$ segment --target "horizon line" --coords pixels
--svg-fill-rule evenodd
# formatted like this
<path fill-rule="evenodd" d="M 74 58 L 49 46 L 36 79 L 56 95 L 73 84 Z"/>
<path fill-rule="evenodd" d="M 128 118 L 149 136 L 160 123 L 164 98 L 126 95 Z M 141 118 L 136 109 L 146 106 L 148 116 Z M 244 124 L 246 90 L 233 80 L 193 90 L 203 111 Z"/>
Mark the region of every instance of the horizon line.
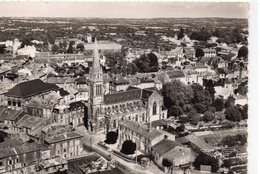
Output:
<path fill-rule="evenodd" d="M 229 19 L 247 19 L 247 20 L 250 18 L 232 17 L 137 17 L 139 18 L 133 17 L 134 18 L 128 17 L 83 17 L 77 16 L 79 17 L 63 16 L 52 16 L 54 17 L 46 16 L 0 16 L 0 18 L 70 18 L 72 19 L 77 18 L 94 19 L 163 19 L 161 18 L 166 19 L 181 19 L 185 18 L 189 19 L 190 18 L 194 19 L 205 18 L 212 18 Z"/>

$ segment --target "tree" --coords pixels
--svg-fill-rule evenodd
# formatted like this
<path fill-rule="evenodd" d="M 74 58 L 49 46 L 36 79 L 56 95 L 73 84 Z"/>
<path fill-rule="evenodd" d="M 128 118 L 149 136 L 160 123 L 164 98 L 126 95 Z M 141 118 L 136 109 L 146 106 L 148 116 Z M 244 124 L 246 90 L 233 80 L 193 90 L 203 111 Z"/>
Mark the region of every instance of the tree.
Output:
<path fill-rule="evenodd" d="M 241 145 L 243 145 L 247 143 L 247 136 L 244 134 L 237 134 L 236 136 L 236 140 L 240 142 Z"/>
<path fill-rule="evenodd" d="M 182 107 L 183 108 L 185 104 L 190 104 L 194 96 L 194 94 L 192 89 L 190 86 L 186 86 L 186 85 L 179 81 L 173 81 L 171 82 L 167 83 L 163 86 L 162 93 L 163 97 L 164 95 L 164 103 L 168 110 L 173 105 Z"/>
<path fill-rule="evenodd" d="M 217 159 L 213 157 L 203 153 L 200 153 L 196 158 L 193 164 L 194 165 L 196 169 L 200 170 L 200 166 L 203 165 L 210 165 L 211 167 L 211 172 L 217 172 L 217 171 L 219 168 L 219 163 Z"/>
<path fill-rule="evenodd" d="M 51 52 L 53 53 L 57 53 L 59 49 L 59 46 L 55 44 L 53 46 L 52 44 Z"/>
<path fill-rule="evenodd" d="M 229 96 L 226 101 L 225 104 L 225 108 L 227 108 L 233 106 L 234 106 L 235 102 L 235 99 L 231 96 Z"/>
<path fill-rule="evenodd" d="M 70 41 L 68 49 L 67 48 L 67 53 L 72 54 L 73 52 L 73 46 L 75 43 L 75 41 Z"/>
<path fill-rule="evenodd" d="M 187 116 L 189 120 L 192 125 L 197 125 L 199 121 L 199 116 L 197 112 L 193 110 L 194 111 L 189 112 L 189 114 Z"/>
<path fill-rule="evenodd" d="M 6 46 L 4 45 L 0 45 L 0 54 L 4 54 L 5 52 L 5 50 Z"/>
<path fill-rule="evenodd" d="M 119 152 L 126 154 L 127 155 L 134 154 L 136 150 L 136 144 L 130 140 L 126 140 L 122 145 L 121 151 Z"/>
<path fill-rule="evenodd" d="M 118 138 L 118 133 L 114 131 L 111 131 L 107 133 L 106 136 L 106 140 L 104 142 L 107 144 L 115 144 Z"/>
<path fill-rule="evenodd" d="M 194 106 L 198 112 L 198 113 L 202 114 L 208 110 L 208 108 L 205 104 L 201 103 L 196 103 L 198 104 L 194 104 L 196 105 Z"/>
<path fill-rule="evenodd" d="M 182 39 L 184 36 L 184 30 L 185 29 L 181 28 L 177 36 L 178 36 L 178 40 Z"/>
<path fill-rule="evenodd" d="M 231 106 L 229 107 L 225 110 L 225 113 L 226 119 L 234 122 L 239 121 L 242 119 L 241 113 L 239 111 L 236 107 Z"/>
<path fill-rule="evenodd" d="M 208 111 L 204 113 L 204 115 L 203 119 L 205 122 L 209 122 L 214 120 L 214 113 L 210 112 L 212 111 Z"/>
<path fill-rule="evenodd" d="M 247 104 L 243 106 L 241 106 L 243 107 L 239 109 L 240 113 L 241 113 L 242 119 L 248 119 L 248 105 Z"/>
<path fill-rule="evenodd" d="M 171 116 L 179 116 L 183 114 L 183 109 L 179 106 L 172 106 L 169 110 L 168 115 Z"/>
<path fill-rule="evenodd" d="M 224 108 L 224 100 L 219 98 L 215 99 L 215 101 L 213 103 L 213 105 L 216 109 L 216 111 L 222 111 Z"/>
<path fill-rule="evenodd" d="M 150 54 L 145 54 L 141 55 L 141 57 L 140 58 L 135 60 L 134 62 L 136 65 L 138 69 L 138 72 L 144 73 L 151 72 L 157 72 L 159 69 L 158 64 L 159 66 L 158 61 L 158 59 L 156 55 L 152 53 L 148 53 Z"/>
<path fill-rule="evenodd" d="M 197 48 L 195 51 L 195 57 L 200 58 L 204 56 L 204 52 L 201 48 Z"/>
<path fill-rule="evenodd" d="M 185 128 L 185 125 L 183 124 L 179 125 L 181 126 L 176 127 L 176 132 L 179 133 L 184 132 Z"/>
<path fill-rule="evenodd" d="M 166 167 L 167 169 L 171 168 L 173 164 L 172 161 L 168 160 L 170 159 L 164 158 L 162 160 L 162 166 Z"/>
<path fill-rule="evenodd" d="M 249 58 L 248 57 L 248 48 L 246 46 L 242 46 L 238 51 L 238 56 L 237 57 Z"/>
<path fill-rule="evenodd" d="M 76 47 L 80 52 L 83 52 L 84 50 L 85 49 L 83 44 L 82 43 L 78 43 Z"/>

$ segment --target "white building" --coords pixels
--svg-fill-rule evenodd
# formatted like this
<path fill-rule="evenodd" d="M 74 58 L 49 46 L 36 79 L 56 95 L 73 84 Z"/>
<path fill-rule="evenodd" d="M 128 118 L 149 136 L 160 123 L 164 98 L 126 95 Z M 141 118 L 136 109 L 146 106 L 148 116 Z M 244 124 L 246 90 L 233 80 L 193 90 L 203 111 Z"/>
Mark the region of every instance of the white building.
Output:
<path fill-rule="evenodd" d="M 36 53 L 36 48 L 33 46 L 24 46 L 26 47 L 17 50 L 17 55 L 24 55 L 34 58 Z"/>

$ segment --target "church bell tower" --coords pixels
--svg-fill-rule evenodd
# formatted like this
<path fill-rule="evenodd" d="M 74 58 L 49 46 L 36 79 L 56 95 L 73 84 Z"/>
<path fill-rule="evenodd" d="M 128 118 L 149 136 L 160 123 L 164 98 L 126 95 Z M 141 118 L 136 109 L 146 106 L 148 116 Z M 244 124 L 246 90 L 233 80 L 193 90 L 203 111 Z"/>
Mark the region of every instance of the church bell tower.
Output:
<path fill-rule="evenodd" d="M 103 101 L 103 95 L 104 91 L 103 86 L 103 73 L 100 65 L 97 41 L 95 37 L 94 48 L 94 55 L 92 64 L 92 68 L 90 70 L 89 87 L 90 85 L 89 104 L 88 112 L 89 118 L 89 122 L 91 130 L 91 131 L 95 131 L 98 129 L 99 125 L 99 118 L 101 109 L 101 105 Z"/>

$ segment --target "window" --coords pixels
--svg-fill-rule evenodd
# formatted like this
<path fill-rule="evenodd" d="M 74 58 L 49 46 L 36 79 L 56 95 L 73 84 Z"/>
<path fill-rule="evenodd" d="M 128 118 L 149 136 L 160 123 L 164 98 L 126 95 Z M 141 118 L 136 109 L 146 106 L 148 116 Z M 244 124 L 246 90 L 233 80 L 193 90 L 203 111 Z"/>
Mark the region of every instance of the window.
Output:
<path fill-rule="evenodd" d="M 18 107 L 21 107 L 21 101 L 18 101 L 17 103 Z"/>
<path fill-rule="evenodd" d="M 0 161 L 0 166 L 3 166 L 3 163 L 4 162 Z"/>
<path fill-rule="evenodd" d="M 19 163 L 19 159 L 17 157 L 16 162 L 17 163 Z"/>
<path fill-rule="evenodd" d="M 116 120 L 114 120 L 113 125 L 114 128 L 116 128 Z"/>
<path fill-rule="evenodd" d="M 11 165 L 12 165 L 12 160 L 9 160 L 8 164 Z"/>
<path fill-rule="evenodd" d="M 11 102 L 12 101 L 8 100 L 8 106 L 11 106 Z"/>
<path fill-rule="evenodd" d="M 156 102 L 154 102 L 153 107 L 153 115 L 156 115 L 157 113 L 157 106 Z"/>

